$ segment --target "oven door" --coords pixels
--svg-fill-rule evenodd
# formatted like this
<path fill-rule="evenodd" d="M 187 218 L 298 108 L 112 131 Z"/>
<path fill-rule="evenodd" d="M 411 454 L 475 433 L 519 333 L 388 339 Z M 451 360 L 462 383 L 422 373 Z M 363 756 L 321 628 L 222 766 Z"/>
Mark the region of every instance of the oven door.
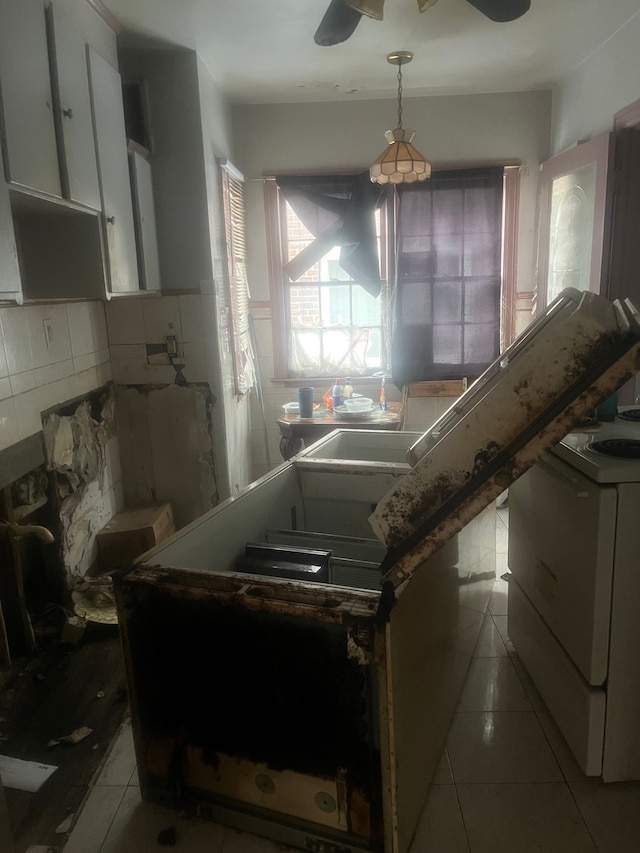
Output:
<path fill-rule="evenodd" d="M 603 685 L 607 677 L 613 568 L 617 503 L 616 486 L 598 484 L 552 454 L 547 454 L 511 486 L 509 502 L 509 569 L 544 621 L 588 683 L 593 686 Z"/>

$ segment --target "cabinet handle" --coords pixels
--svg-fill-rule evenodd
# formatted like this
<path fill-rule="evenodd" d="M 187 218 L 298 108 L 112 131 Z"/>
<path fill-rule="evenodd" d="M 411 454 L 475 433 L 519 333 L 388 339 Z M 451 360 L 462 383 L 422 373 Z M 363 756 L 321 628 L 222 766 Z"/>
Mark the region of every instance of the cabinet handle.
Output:
<path fill-rule="evenodd" d="M 114 224 L 115 222 L 115 216 L 111 216 L 107 217 L 107 223 Z"/>
<path fill-rule="evenodd" d="M 71 119 L 73 118 L 73 112 L 72 108 L 67 108 L 69 109 L 63 109 L 63 115 L 68 118 Z"/>

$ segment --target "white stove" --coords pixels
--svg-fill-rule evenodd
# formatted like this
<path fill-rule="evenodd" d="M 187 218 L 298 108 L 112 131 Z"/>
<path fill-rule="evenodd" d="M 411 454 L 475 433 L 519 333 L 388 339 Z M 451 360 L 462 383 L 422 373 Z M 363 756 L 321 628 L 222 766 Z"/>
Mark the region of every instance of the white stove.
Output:
<path fill-rule="evenodd" d="M 619 407 L 617 418 L 610 422 L 602 422 L 594 421 L 568 434 L 552 451 L 556 455 L 595 481 L 601 483 L 640 483 L 640 407 L 635 406 Z M 633 456 L 618 455 L 626 452 L 626 447 Z M 638 420 L 632 419 L 635 413 L 638 413 Z"/>
<path fill-rule="evenodd" d="M 640 407 L 621 407 L 614 421 L 589 424 L 570 433 L 510 488 L 509 565 L 512 574 L 509 589 L 509 635 L 584 772 L 611 781 L 640 780 L 640 657 L 637 653 L 639 632 L 640 592 L 640 527 L 637 516 L 640 505 L 640 422 L 627 419 L 634 410 L 640 415 Z M 632 459 L 608 454 L 609 449 L 618 454 L 630 445 Z"/>

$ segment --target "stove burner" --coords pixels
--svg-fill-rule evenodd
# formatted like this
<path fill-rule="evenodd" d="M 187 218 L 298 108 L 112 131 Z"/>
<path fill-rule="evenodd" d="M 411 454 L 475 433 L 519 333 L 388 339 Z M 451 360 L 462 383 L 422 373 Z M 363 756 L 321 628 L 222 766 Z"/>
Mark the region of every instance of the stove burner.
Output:
<path fill-rule="evenodd" d="M 617 417 L 624 420 L 635 422 L 640 422 L 640 408 L 634 408 L 623 411 L 618 411 Z"/>
<path fill-rule="evenodd" d="M 619 458 L 636 459 L 640 459 L 640 440 L 624 438 L 612 438 L 593 442 L 588 445 L 588 449 L 600 454 Z"/>

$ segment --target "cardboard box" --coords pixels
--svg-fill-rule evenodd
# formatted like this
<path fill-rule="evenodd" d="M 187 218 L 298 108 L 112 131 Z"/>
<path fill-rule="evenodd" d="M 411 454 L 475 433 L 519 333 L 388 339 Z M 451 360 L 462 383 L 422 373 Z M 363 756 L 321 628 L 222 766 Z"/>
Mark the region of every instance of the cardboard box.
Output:
<path fill-rule="evenodd" d="M 136 558 L 175 532 L 175 528 L 171 505 L 167 503 L 156 505 L 126 508 L 113 517 L 109 523 L 96 536 L 100 566 L 103 571 L 111 571 L 131 563 Z"/>

